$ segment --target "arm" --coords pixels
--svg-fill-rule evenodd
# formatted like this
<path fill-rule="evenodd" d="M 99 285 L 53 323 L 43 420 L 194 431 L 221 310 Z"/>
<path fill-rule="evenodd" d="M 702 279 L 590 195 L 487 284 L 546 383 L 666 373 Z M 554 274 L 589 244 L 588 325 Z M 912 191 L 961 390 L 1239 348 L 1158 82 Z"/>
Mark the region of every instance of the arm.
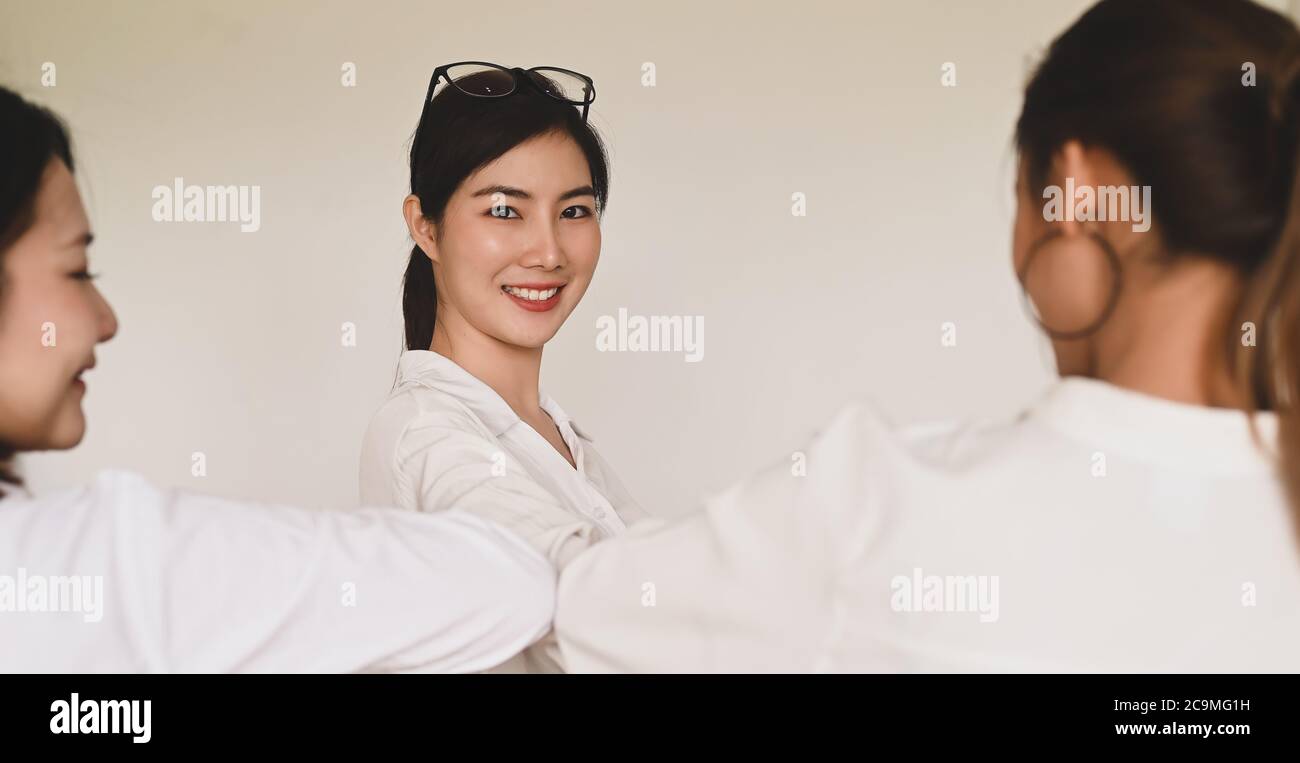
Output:
<path fill-rule="evenodd" d="M 603 543 L 579 556 L 561 575 L 555 627 L 567 669 L 578 672 L 816 671 L 836 630 L 835 578 L 866 530 L 862 473 L 863 450 L 855 409 L 839 416 L 807 451 L 807 476 L 798 476 L 787 461 L 738 484 L 708 503 L 703 512 L 675 522 L 647 519 L 620 537 Z"/>
<path fill-rule="evenodd" d="M 416 508 L 426 513 L 455 509 L 495 522 L 519 536 L 559 568 L 602 538 L 595 524 L 567 510 L 559 501 L 530 477 L 522 467 L 470 422 L 442 412 L 420 414 L 406 424 L 400 435 L 394 456 L 399 493 L 416 497 Z"/>
<path fill-rule="evenodd" d="M 455 513 L 435 516 L 380 509 L 334 512 L 249 504 L 183 493 L 161 493 L 134 476 L 105 484 L 113 493 L 117 565 L 129 589 L 123 593 L 148 627 L 137 629 L 147 653 L 161 655 L 156 668 L 177 671 L 339 671 L 413 669 L 459 672 L 481 670 L 503 662 L 548 631 L 553 607 L 554 569 L 516 538 L 480 520 Z"/>

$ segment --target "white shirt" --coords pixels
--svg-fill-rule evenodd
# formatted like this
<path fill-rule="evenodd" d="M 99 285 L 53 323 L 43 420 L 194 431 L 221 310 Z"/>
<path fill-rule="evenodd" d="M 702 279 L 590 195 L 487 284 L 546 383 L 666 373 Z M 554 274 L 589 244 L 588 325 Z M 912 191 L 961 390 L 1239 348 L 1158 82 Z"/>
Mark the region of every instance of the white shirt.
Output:
<path fill-rule="evenodd" d="M 649 521 L 577 558 L 562 574 L 555 630 L 570 671 L 1300 671 L 1300 554 L 1284 493 L 1270 460 L 1251 440 L 1248 418 L 1239 412 L 1173 403 L 1088 379 L 1069 378 L 1055 384 L 1039 403 L 1013 421 L 982 425 L 892 428 L 865 407 L 852 407 L 835 418 L 806 451 L 806 477 L 791 458 L 712 499 L 703 513 L 677 522 Z M 1276 446 L 1277 416 L 1267 412 L 1256 417 L 1264 443 Z"/>
<path fill-rule="evenodd" d="M 360 473 L 362 503 L 391 505 L 428 512 L 456 508 L 493 520 L 524 538 L 560 567 L 591 544 L 624 531 L 627 525 L 645 515 L 592 445 L 592 439 L 545 393 L 540 396 L 540 405 L 554 422 L 576 462 L 576 469 L 540 434 L 520 418 L 494 390 L 449 359 L 431 351 L 407 351 L 400 357 L 397 383 L 391 395 L 372 418 L 363 443 Z"/>
<path fill-rule="evenodd" d="M 554 422 L 576 463 L 576 469 L 538 432 L 521 419 L 493 389 L 448 358 L 431 351 L 405 351 L 400 359 L 397 382 L 391 395 L 372 418 L 363 442 L 360 470 L 361 501 L 430 512 L 454 508 L 494 521 L 521 536 L 559 568 L 598 541 L 617 535 L 645 515 L 595 449 L 591 438 L 546 394 L 540 393 L 540 405 Z M 548 671 L 558 669 L 553 641 L 545 641 L 501 670 Z"/>
<path fill-rule="evenodd" d="M 326 672 L 396 670 L 477 671 L 502 662 L 548 631 L 553 602 L 550 565 L 519 539 L 476 518 L 454 512 L 434 517 L 389 509 L 331 512 L 244 503 L 155 488 L 133 473 L 105 471 L 90 486 L 31 497 L 9 485 L 0 512 L 0 672 Z"/>

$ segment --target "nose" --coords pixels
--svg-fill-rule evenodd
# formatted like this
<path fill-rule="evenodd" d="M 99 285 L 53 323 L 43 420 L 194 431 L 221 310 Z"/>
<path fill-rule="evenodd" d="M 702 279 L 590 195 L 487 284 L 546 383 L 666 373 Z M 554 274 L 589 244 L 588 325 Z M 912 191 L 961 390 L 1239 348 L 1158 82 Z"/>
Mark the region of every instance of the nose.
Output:
<path fill-rule="evenodd" d="M 117 332 L 119 325 L 114 311 L 111 306 L 101 293 L 96 289 L 97 304 L 96 317 L 99 343 L 107 342 L 113 338 Z"/>
<path fill-rule="evenodd" d="M 542 220 L 535 222 L 531 241 L 520 264 L 529 268 L 538 268 L 549 271 L 560 269 L 567 264 L 567 255 L 560 237 L 560 230 L 556 220 Z"/>

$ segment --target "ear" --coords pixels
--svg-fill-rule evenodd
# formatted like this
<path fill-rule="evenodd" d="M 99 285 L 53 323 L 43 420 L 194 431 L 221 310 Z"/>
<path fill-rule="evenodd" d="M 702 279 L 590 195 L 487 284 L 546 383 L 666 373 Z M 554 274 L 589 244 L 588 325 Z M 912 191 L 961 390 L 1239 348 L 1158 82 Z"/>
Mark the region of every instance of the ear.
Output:
<path fill-rule="evenodd" d="M 425 217 L 419 198 L 412 194 L 404 198 L 402 209 L 409 233 L 415 242 L 432 261 L 437 262 L 436 235 L 436 227 L 433 222 Z"/>
<path fill-rule="evenodd" d="M 1053 154 L 1050 172 L 1052 178 L 1062 189 L 1066 187 L 1067 179 L 1072 179 L 1073 188 L 1077 189 L 1087 186 L 1096 189 L 1098 174 L 1094 158 L 1078 140 L 1072 139 L 1065 143 Z M 1071 218 L 1053 224 L 1059 225 L 1064 235 L 1073 236 L 1083 232 L 1083 224 L 1075 220 Z M 1073 205 L 1076 199 L 1066 196 L 1065 203 Z"/>

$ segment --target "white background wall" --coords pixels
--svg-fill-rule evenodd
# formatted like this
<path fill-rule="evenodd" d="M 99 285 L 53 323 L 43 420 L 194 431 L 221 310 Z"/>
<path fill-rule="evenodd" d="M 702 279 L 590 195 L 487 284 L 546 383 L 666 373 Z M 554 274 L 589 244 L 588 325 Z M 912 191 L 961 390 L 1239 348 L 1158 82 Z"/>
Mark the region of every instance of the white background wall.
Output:
<path fill-rule="evenodd" d="M 130 467 L 161 483 L 226 495 L 332 507 L 355 505 L 359 438 L 390 385 L 401 344 L 399 283 L 409 245 L 398 208 L 406 190 L 406 148 L 432 68 L 470 58 L 524 66 L 559 65 L 591 74 L 599 91 L 592 118 L 612 149 L 613 178 L 601 266 L 586 299 L 546 351 L 542 384 L 588 430 L 646 508 L 677 515 L 764 462 L 785 459 L 846 400 L 871 397 L 900 422 L 1006 412 L 1033 398 L 1053 374 L 1047 348 L 1024 317 L 1008 259 L 1014 159 L 1010 139 L 1029 58 L 1088 6 L 1083 1 L 755 2 L 219 2 L 0 2 L 0 81 L 55 109 L 72 124 L 80 178 L 97 237 L 91 261 L 122 325 L 88 379 L 89 436 L 73 452 L 28 456 L 22 466 L 37 490 L 82 482 L 101 466 Z M 179 176 L 188 183 L 261 185 L 262 228 L 248 235 L 232 223 L 155 223 L 150 190 Z M 597 353 L 595 319 L 622 308 L 636 314 L 704 315 L 705 360 L 687 364 L 679 354 Z M 957 323 L 957 347 L 940 346 L 940 325 Z M 957 88 L 939 85 L 944 62 L 957 63 Z M 357 63 L 357 88 L 340 86 L 341 66 Z M 339 326 L 357 324 L 358 346 L 342 347 Z M 207 454 L 207 477 L 189 473 L 195 450 Z M 41 87 L 43 62 L 57 65 L 57 86 Z M 807 194 L 807 217 L 790 214 L 794 192 Z M 642 63 L 656 64 L 657 86 L 642 86 Z"/>

